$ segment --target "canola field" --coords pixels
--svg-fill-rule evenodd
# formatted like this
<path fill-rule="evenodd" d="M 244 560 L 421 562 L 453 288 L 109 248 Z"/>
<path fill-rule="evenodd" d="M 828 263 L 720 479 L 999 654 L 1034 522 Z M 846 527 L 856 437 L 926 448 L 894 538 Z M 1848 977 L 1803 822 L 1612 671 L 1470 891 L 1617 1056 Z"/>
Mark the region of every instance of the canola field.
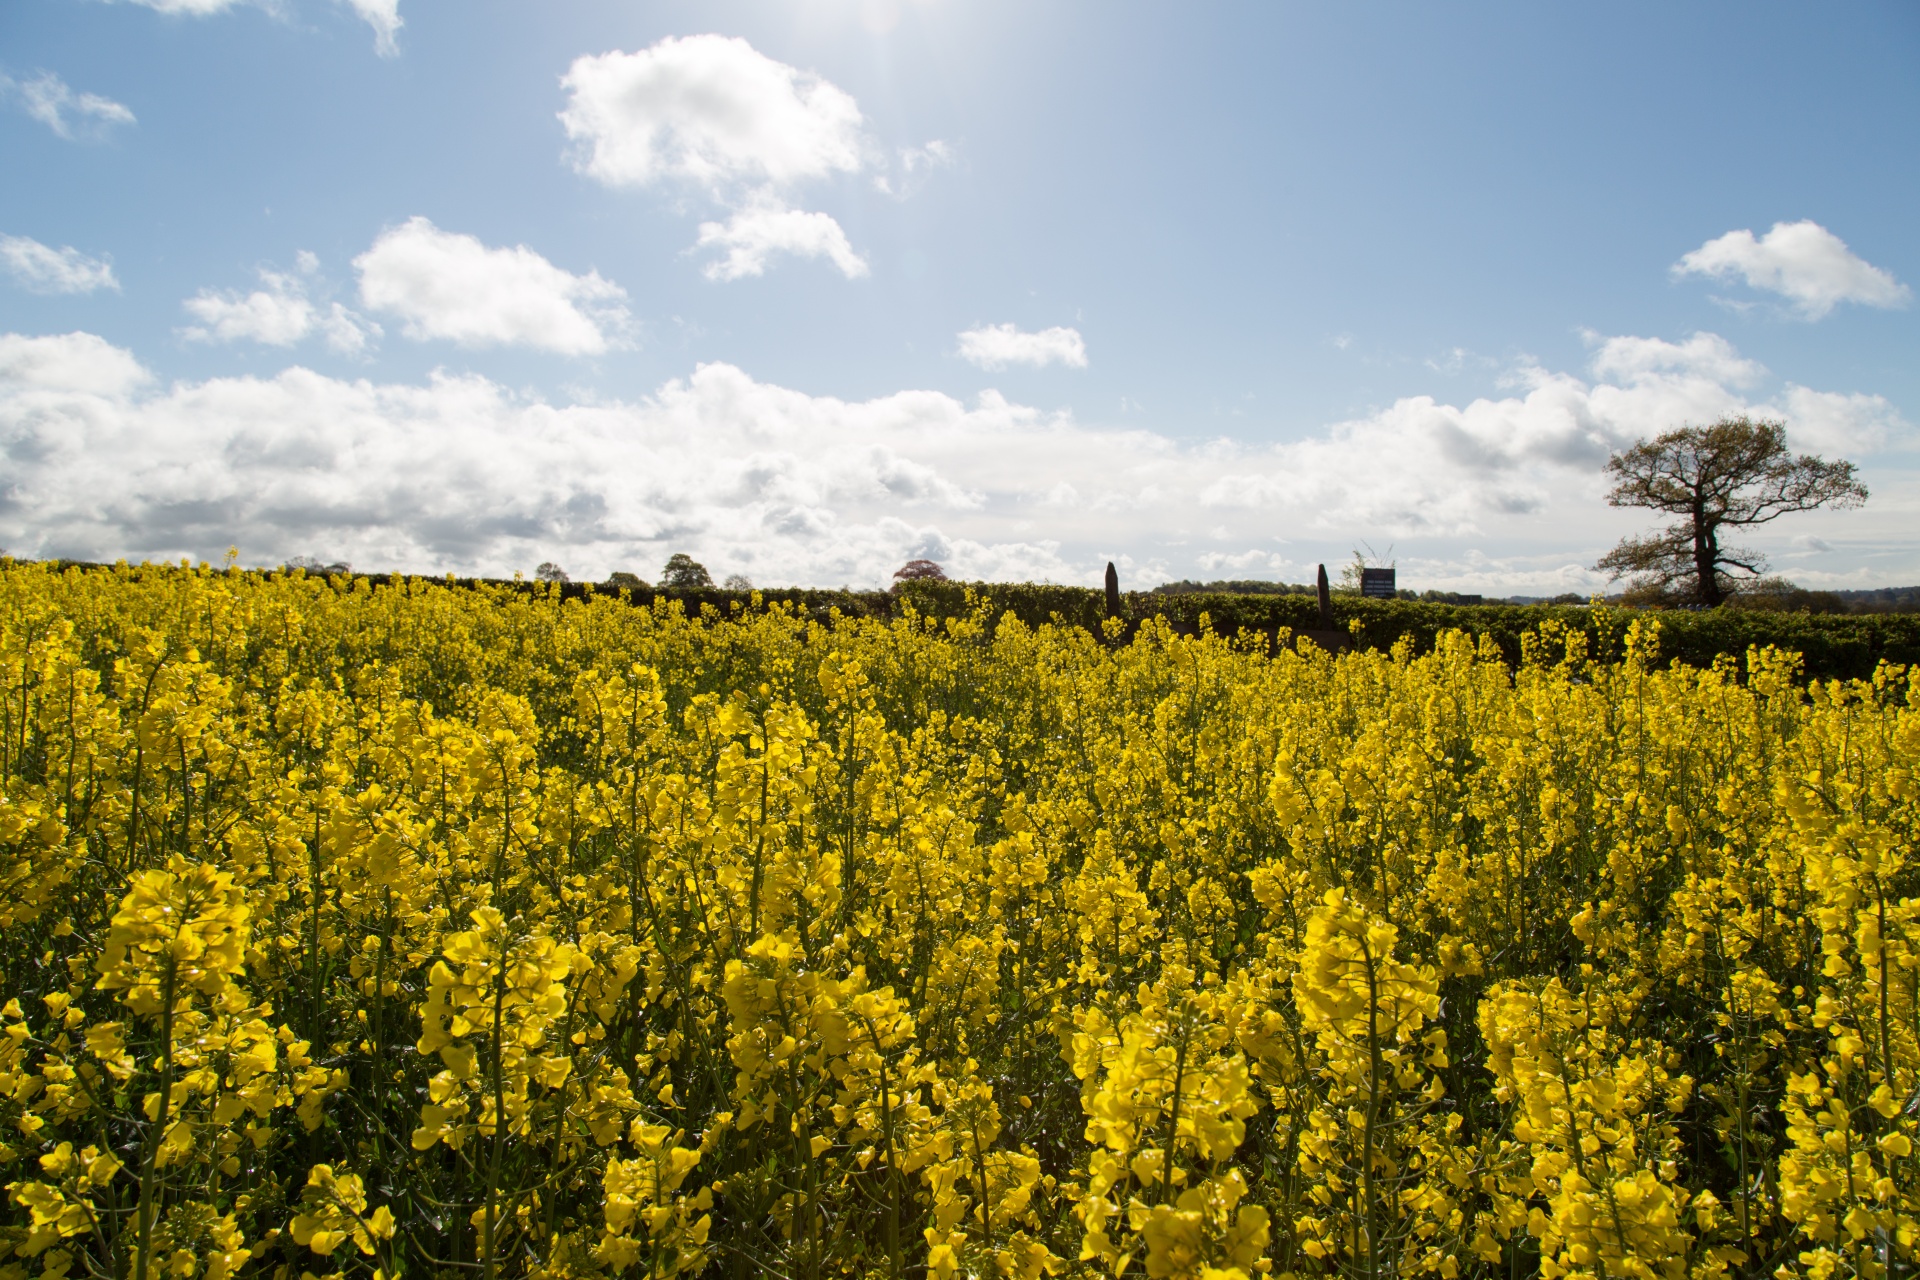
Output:
<path fill-rule="evenodd" d="M 1267 653 L 1145 626 L 1134 643 L 985 617 L 820 623 L 768 608 L 690 618 L 672 604 L 157 567 L 85 572 L 6 563 L 0 589 L 0 1279 L 314 1277 L 1092 1278 L 1912 1276 L 1920 1263 L 1920 852 L 1915 851 L 1920 715 L 1910 674 L 1809 685 L 1790 656 L 1759 651 L 1705 670 L 1661 666 L 1652 626 L 1533 636 L 1517 669 L 1453 634 L 1429 652 Z"/>

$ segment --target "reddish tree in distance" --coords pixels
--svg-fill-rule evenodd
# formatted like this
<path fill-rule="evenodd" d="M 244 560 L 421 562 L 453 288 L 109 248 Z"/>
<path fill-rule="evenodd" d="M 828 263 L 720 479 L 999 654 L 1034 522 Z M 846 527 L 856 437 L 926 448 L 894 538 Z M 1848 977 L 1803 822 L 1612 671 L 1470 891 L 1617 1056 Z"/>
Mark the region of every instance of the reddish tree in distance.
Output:
<path fill-rule="evenodd" d="M 947 576 L 941 566 L 931 560 L 917 559 L 909 562 L 894 572 L 895 591 L 901 583 L 919 581 L 948 581 Z"/>

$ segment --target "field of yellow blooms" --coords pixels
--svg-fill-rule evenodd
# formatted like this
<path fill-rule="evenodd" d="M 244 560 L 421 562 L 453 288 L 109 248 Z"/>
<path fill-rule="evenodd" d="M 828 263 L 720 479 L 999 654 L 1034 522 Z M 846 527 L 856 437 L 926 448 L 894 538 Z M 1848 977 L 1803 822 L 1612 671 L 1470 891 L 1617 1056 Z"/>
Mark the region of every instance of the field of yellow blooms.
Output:
<path fill-rule="evenodd" d="M 1132 643 L 983 617 L 818 623 L 772 607 L 690 618 L 667 603 L 165 567 L 81 572 L 7 562 L 0 589 L 0 1278 L 713 1276 L 715 1280 L 1361 1277 L 1913 1276 L 1920 1265 L 1919 697 L 1908 673 L 1809 687 L 1790 657 L 1759 652 L 1705 671 L 1660 666 L 1651 627 L 1615 627 L 1604 655 L 1564 632 L 1533 636 L 1518 669 L 1453 635 L 1431 652 L 1280 653 L 1144 627 Z"/>

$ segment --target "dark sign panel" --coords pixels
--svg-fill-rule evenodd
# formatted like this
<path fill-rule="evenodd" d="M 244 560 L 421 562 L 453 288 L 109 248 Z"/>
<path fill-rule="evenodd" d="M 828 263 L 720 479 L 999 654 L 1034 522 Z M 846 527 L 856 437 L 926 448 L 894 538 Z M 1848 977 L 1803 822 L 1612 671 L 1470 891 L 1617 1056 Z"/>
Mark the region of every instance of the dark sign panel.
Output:
<path fill-rule="evenodd" d="M 1377 569 L 1366 568 L 1361 570 L 1361 594 L 1365 597 L 1394 599 L 1396 592 L 1396 570 L 1392 568 Z"/>

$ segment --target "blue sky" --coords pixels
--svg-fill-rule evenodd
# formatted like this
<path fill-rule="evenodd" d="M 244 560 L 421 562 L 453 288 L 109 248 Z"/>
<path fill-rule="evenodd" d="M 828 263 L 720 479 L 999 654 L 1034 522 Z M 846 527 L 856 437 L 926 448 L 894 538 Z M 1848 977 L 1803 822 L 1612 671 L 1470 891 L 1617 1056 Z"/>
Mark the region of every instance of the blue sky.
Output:
<path fill-rule="evenodd" d="M 1783 417 L 1800 445 L 1858 461 L 1875 497 L 1864 510 L 1785 519 L 1755 539 L 1785 574 L 1811 586 L 1920 582 L 1919 352 L 1920 208 L 1920 15 L 1909 5 L 1334 6 L 855 0 L 679 4 L 401 0 L 12 0 L 0 17 L 0 423 L 0 544 L 21 555 L 347 558 L 360 568 L 509 572 L 552 559 L 582 578 L 625 567 L 650 577 L 673 549 L 764 583 L 880 583 L 906 557 L 931 554 L 959 575 L 1093 582 L 1111 558 L 1131 586 L 1177 577 L 1305 578 L 1364 543 L 1399 560 L 1403 584 L 1510 593 L 1592 589 L 1597 555 L 1650 519 L 1606 508 L 1600 463 L 1636 436 L 1742 409 Z"/>

